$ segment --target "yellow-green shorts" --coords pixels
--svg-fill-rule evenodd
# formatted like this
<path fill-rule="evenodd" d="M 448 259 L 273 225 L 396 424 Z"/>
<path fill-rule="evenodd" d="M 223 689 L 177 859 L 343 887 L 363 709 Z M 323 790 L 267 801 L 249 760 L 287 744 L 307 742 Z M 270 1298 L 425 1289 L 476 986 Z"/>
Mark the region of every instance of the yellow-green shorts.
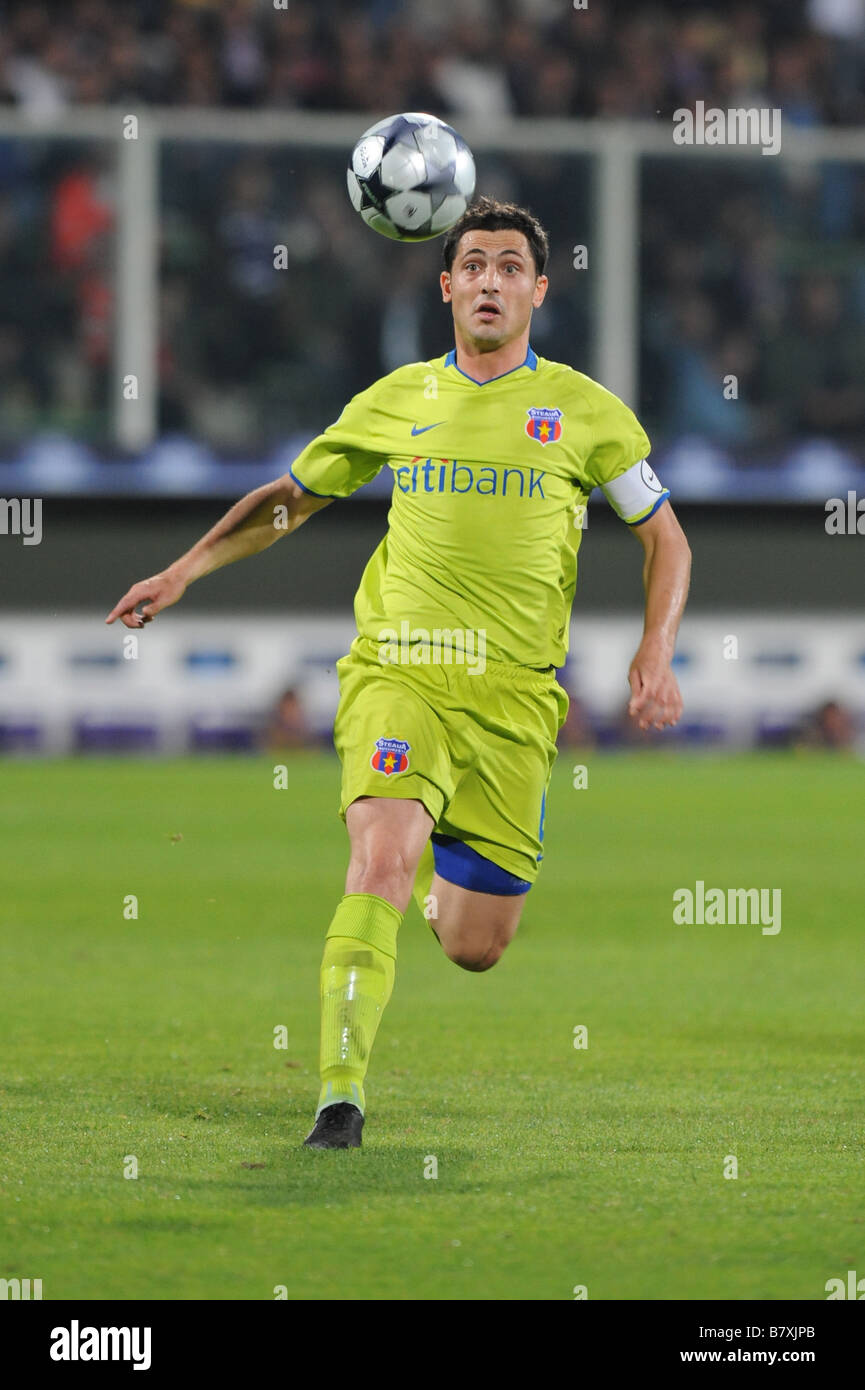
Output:
<path fill-rule="evenodd" d="M 382 664 L 378 644 L 358 636 L 347 655 L 336 663 L 341 695 L 334 728 L 334 742 L 342 764 L 340 817 L 357 797 L 372 796 L 419 799 L 435 821 L 436 865 L 441 873 L 438 845 L 444 856 L 448 841 L 458 842 L 522 882 L 523 887 L 502 891 L 524 891 L 536 878 L 541 857 L 547 788 L 556 754 L 555 738 L 567 714 L 568 698 L 552 672 L 487 661 L 483 671 L 474 675 L 466 664 Z M 443 876 L 463 881 L 445 870 Z"/>

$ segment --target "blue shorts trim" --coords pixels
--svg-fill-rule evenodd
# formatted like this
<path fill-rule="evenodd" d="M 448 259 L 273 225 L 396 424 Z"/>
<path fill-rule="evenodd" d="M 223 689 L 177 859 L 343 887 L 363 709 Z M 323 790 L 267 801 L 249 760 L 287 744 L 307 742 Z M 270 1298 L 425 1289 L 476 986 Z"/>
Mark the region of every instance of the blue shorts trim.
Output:
<path fill-rule="evenodd" d="M 503 869 L 463 842 L 453 837 L 433 833 L 432 838 L 435 867 L 436 872 L 446 880 L 473 891 L 498 895 L 516 896 L 528 892 L 532 884 Z"/>

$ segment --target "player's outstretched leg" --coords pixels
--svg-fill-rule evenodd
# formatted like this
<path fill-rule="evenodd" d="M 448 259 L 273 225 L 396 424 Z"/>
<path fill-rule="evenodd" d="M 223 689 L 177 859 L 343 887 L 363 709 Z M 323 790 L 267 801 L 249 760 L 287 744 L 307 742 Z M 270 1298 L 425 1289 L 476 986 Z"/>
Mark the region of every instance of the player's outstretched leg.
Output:
<path fill-rule="evenodd" d="M 530 884 L 497 866 L 457 839 L 433 834 L 424 848 L 417 869 L 413 892 L 415 902 L 449 958 L 466 970 L 478 972 L 487 970 L 496 963 L 516 932 Z M 462 884 L 445 878 L 437 870 L 437 865 L 453 871 L 455 877 L 465 880 Z M 434 854 L 434 841 L 438 848 Z"/>
<path fill-rule="evenodd" d="M 345 814 L 351 842 L 351 856 L 344 894 L 328 930 L 321 970 L 321 1089 L 314 1127 L 304 1144 L 312 1148 L 360 1148 L 365 1104 L 363 1084 L 374 1039 L 394 983 L 397 933 L 408 903 L 418 861 L 432 827 L 433 819 L 418 800 L 364 797 L 352 802 Z"/>
<path fill-rule="evenodd" d="M 498 961 L 517 931 L 526 896 L 504 895 L 475 891 L 447 881 L 435 873 L 428 891 L 435 906 L 435 916 L 430 921 L 446 955 L 465 970 L 476 972 L 488 970 Z"/>

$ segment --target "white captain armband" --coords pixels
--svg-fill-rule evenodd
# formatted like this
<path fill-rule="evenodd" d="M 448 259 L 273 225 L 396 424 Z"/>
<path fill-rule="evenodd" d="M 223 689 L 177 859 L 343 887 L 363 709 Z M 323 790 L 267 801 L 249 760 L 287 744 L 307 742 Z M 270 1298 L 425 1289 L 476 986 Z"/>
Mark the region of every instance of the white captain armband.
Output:
<path fill-rule="evenodd" d="M 624 473 L 612 481 L 601 485 L 606 498 L 619 517 L 630 525 L 637 525 L 649 519 L 670 494 L 663 486 L 646 459 L 642 459 Z"/>

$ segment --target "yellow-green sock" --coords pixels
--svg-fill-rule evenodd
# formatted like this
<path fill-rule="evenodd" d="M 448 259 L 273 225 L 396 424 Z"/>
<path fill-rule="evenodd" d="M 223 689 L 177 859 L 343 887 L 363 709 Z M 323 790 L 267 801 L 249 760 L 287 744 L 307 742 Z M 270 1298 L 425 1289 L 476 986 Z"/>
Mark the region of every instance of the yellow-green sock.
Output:
<path fill-rule="evenodd" d="M 345 1101 L 355 1104 L 363 1112 L 365 1108 L 364 1080 L 373 1043 L 385 1007 L 391 995 L 395 976 L 396 938 L 403 915 L 387 900 L 371 894 L 350 894 L 343 896 L 328 930 L 320 975 L 321 1013 L 321 1037 L 320 1060 L 321 1090 L 316 1115 L 329 1104 Z"/>

